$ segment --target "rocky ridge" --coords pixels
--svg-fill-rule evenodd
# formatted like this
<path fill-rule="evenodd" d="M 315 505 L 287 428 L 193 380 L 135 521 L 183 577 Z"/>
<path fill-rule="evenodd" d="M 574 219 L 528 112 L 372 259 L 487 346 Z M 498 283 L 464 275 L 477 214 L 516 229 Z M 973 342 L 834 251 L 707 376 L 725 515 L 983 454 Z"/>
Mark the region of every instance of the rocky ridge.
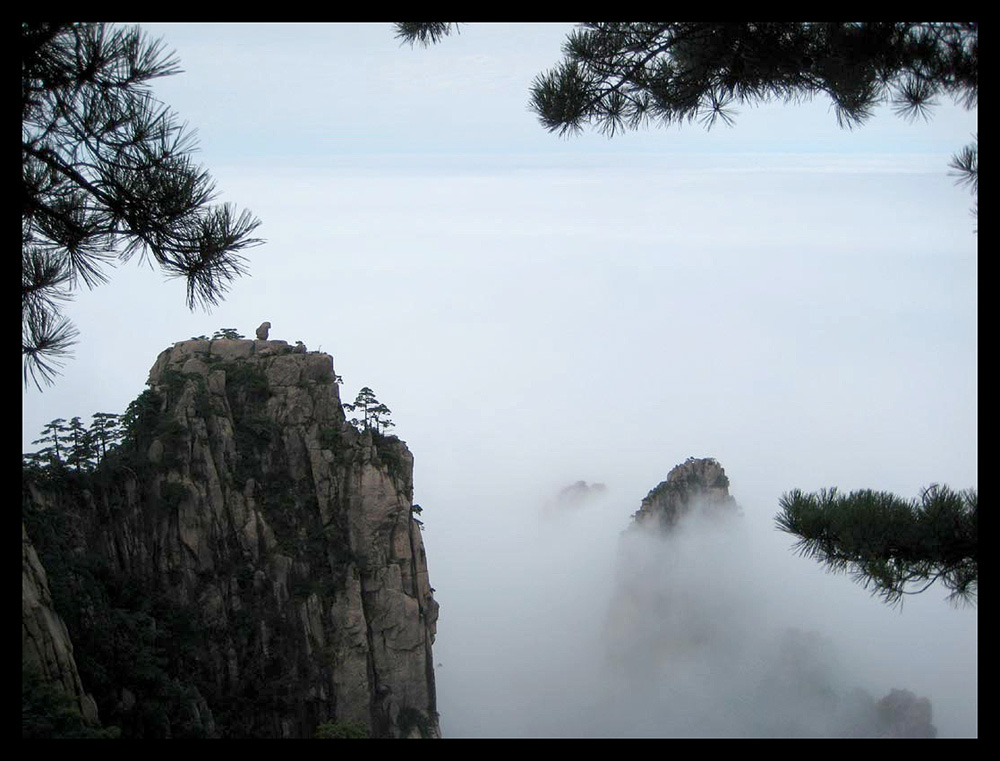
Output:
<path fill-rule="evenodd" d="M 274 340 L 217 339 L 181 341 L 161 353 L 151 369 L 133 456 L 120 458 L 113 477 L 71 496 L 34 490 L 37 509 L 70 509 L 83 517 L 81 543 L 114 577 L 128 580 L 193 621 L 187 651 L 176 656 L 186 664 L 186 713 L 201 736 L 312 737 L 322 723 L 361 727 L 373 737 L 439 737 L 432 655 L 438 610 L 429 581 L 419 522 L 412 516 L 413 456 L 399 438 L 355 430 L 344 418 L 332 356 Z M 126 723 L 144 696 L 137 685 L 120 686 L 114 706 L 101 706 L 102 714 Z"/>

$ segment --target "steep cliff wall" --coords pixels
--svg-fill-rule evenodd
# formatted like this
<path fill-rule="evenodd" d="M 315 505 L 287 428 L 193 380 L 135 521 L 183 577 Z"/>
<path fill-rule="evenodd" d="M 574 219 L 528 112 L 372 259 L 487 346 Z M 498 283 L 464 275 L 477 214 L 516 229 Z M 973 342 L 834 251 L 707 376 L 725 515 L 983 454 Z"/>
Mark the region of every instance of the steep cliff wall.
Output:
<path fill-rule="evenodd" d="M 37 677 L 55 686 L 67 696 L 87 724 L 99 725 L 98 709 L 93 698 L 85 692 L 77 667 L 72 644 L 65 622 L 54 608 L 45 571 L 22 523 L 22 659 L 24 667 L 28 672 L 23 678 Z"/>
<path fill-rule="evenodd" d="M 134 404 L 132 450 L 109 457 L 99 479 L 72 497 L 72 509 L 85 516 L 82 543 L 118 585 L 124 579 L 160 604 L 150 627 L 169 625 L 185 647 L 165 653 L 187 708 L 201 735 L 310 738 L 322 723 L 363 725 L 373 737 L 439 736 L 431 652 L 439 609 L 432 595 L 419 525 L 412 515 L 413 457 L 399 438 L 358 431 L 344 420 L 331 356 L 268 340 L 191 340 L 162 351 L 149 374 L 149 390 Z M 141 682 L 118 688 L 118 701 L 101 714 L 126 717 L 143 698 Z"/>

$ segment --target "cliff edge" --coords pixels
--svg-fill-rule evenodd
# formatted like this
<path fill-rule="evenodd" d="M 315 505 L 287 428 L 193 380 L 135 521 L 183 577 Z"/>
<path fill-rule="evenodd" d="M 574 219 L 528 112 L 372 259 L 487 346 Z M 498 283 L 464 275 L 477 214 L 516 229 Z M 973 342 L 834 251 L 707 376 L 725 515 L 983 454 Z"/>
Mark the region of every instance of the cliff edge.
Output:
<path fill-rule="evenodd" d="M 154 648 L 182 697 L 162 709 L 165 723 L 154 736 L 313 737 L 320 726 L 349 727 L 375 737 L 439 737 L 432 655 L 438 611 L 430 586 L 419 521 L 413 517 L 413 457 L 401 439 L 358 429 L 345 421 L 332 357 L 281 341 L 220 339 L 181 341 L 160 354 L 149 373 L 148 388 L 129 409 L 129 438 L 103 461 L 92 480 L 77 490 L 34 488 L 34 511 L 68 510 L 79 517 L 77 543 L 117 587 L 126 583 L 150 600 L 154 645 L 166 627 L 171 637 Z M 150 737 L 149 722 L 133 727 L 139 713 L 163 702 L 154 687 L 128 675 L 96 692 L 103 719 Z M 84 616 L 74 615 L 81 641 L 96 639 Z M 78 572 L 71 583 L 86 586 Z"/>

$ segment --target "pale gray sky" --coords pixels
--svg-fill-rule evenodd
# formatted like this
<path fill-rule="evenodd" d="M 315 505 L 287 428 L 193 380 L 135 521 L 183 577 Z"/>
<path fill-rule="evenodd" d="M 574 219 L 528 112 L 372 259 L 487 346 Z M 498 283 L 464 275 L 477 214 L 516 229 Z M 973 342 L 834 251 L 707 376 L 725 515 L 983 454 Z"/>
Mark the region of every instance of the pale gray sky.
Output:
<path fill-rule="evenodd" d="M 82 332 L 75 358 L 51 390 L 23 394 L 23 450 L 52 418 L 120 411 L 141 391 L 156 354 L 176 341 L 230 326 L 249 336 L 262 320 L 272 321 L 271 336 L 332 353 L 348 401 L 365 384 L 387 405 L 415 457 L 415 500 L 423 505 L 430 573 L 443 609 L 436 655 L 443 731 L 450 736 L 507 731 L 470 707 L 509 664 L 483 656 L 506 642 L 530 646 L 538 605 L 518 609 L 524 588 L 546 596 L 537 554 L 553 550 L 534 525 L 545 500 L 578 479 L 608 483 L 609 495 L 588 539 L 607 556 L 643 496 L 687 456 L 714 456 L 724 465 L 750 522 L 775 552 L 768 560 L 806 586 L 805 598 L 843 600 L 863 642 L 924 640 L 899 652 L 926 665 L 901 686 L 930 695 L 952 734 L 976 733 L 977 613 L 942 609 L 937 589 L 890 612 L 844 578 L 828 576 L 786 550 L 790 541 L 769 531 L 780 494 L 792 488 L 877 488 L 912 496 L 934 481 L 962 488 L 978 485 L 977 245 L 968 192 L 955 186 L 946 164 L 977 129 L 977 114 L 942 102 L 929 122 L 908 123 L 886 110 L 855 131 L 841 130 L 827 103 L 741 109 L 734 127 L 651 129 L 610 139 L 591 133 L 564 140 L 545 131 L 526 107 L 531 78 L 557 62 L 568 24 L 471 24 L 431 49 L 400 47 L 389 24 L 143 24 L 179 54 L 184 73 L 157 83 L 154 91 L 199 132 L 202 160 L 226 199 L 259 215 L 266 244 L 251 252 L 251 272 L 212 315 L 185 309 L 183 284 L 133 264 L 116 271 L 110 284 L 80 295 L 67 311 Z"/>

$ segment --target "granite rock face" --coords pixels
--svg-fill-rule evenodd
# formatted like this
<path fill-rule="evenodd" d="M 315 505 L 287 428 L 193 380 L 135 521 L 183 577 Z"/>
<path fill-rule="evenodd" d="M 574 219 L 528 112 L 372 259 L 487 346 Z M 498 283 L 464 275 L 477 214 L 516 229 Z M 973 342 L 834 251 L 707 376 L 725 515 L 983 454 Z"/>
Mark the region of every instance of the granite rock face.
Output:
<path fill-rule="evenodd" d="M 207 732 L 230 737 L 312 737 L 321 723 L 363 725 L 372 737 L 435 737 L 439 735 L 432 656 L 438 611 L 430 586 L 419 522 L 412 515 L 413 456 L 399 438 L 358 431 L 345 421 L 332 359 L 328 354 L 297 351 L 282 341 L 222 339 L 181 341 L 160 354 L 149 374 L 147 435 L 141 441 L 140 463 L 119 474 L 111 487 L 88 493 L 78 509 L 90 516 L 86 550 L 101 559 L 113 573 L 164 590 L 174 608 L 194 612 L 200 633 L 192 653 L 202 684 Z"/>
<path fill-rule="evenodd" d="M 22 524 L 22 659 L 25 666 L 32 669 L 45 681 L 58 685 L 73 701 L 86 722 L 93 725 L 99 724 L 98 710 L 93 698 L 84 691 L 75 661 L 73 647 L 66 625 L 62 618 L 54 609 L 45 570 L 42 566 Z"/>
<path fill-rule="evenodd" d="M 684 463 L 673 468 L 666 479 L 649 492 L 633 517 L 636 524 L 643 525 L 654 524 L 665 530 L 672 528 L 684 517 L 696 509 L 703 514 L 717 516 L 735 516 L 741 514 L 736 502 L 729 492 L 729 480 L 720 464 L 713 458 L 688 458 Z"/>

